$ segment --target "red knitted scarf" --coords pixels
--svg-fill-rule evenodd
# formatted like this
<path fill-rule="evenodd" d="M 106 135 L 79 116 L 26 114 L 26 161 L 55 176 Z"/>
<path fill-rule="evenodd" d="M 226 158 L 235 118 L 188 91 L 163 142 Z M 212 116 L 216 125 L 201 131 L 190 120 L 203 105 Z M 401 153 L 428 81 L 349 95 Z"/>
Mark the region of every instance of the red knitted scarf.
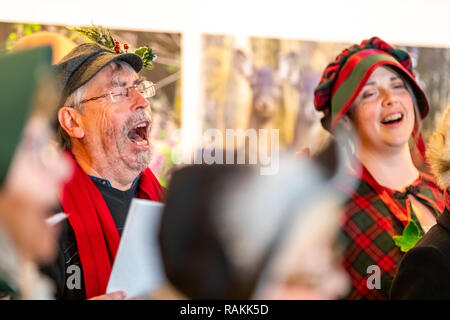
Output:
<path fill-rule="evenodd" d="M 86 293 L 88 299 L 105 293 L 112 268 L 113 263 L 120 241 L 120 237 L 108 208 L 101 194 L 93 182 L 78 164 L 74 164 L 74 174 L 72 180 L 67 183 L 63 190 L 62 205 L 65 213 L 68 214 L 68 220 L 74 231 L 77 243 L 78 250 L 83 268 Z M 164 190 L 150 169 L 146 168 L 140 175 L 138 198 L 164 202 Z"/>

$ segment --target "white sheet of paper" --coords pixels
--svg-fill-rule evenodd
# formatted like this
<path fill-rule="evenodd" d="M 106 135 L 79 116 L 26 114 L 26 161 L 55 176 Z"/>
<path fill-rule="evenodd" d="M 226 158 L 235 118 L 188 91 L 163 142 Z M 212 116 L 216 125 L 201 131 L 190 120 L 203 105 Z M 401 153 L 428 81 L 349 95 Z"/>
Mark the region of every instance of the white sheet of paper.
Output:
<path fill-rule="evenodd" d="M 124 290 L 126 294 L 127 298 L 138 297 L 146 298 L 149 293 L 161 286 L 165 281 L 165 276 L 158 243 L 158 230 L 164 205 L 161 203 L 147 200 L 137 199 L 133 199 L 131 203 L 121 240 L 112 270 L 107 289 L 107 293 L 113 292 L 119 290 Z"/>

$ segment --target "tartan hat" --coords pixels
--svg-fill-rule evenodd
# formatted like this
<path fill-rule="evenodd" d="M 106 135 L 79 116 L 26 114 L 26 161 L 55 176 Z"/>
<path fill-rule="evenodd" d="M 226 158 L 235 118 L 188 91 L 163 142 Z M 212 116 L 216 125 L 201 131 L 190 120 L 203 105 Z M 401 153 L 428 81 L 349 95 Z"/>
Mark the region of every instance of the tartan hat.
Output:
<path fill-rule="evenodd" d="M 36 91 L 39 78 L 42 72 L 50 70 L 52 59 L 52 50 L 50 46 L 47 46 L 0 56 L 0 138 L 0 186 L 4 183 L 11 162 L 22 137 L 22 132 L 27 120 L 36 95 Z"/>
<path fill-rule="evenodd" d="M 107 65 L 114 61 L 123 61 L 129 64 L 137 73 L 142 69 L 143 63 L 140 57 L 133 53 L 116 53 L 96 43 L 85 43 L 76 47 L 70 52 L 54 67 L 56 72 L 58 82 L 61 87 L 60 105 L 62 105 L 69 96 L 76 90 L 85 84 L 90 80 L 101 70 Z"/>
<path fill-rule="evenodd" d="M 360 45 L 354 45 L 342 51 L 325 69 L 321 79 L 314 92 L 314 103 L 317 110 L 323 112 L 324 116 L 321 121 L 324 128 L 329 131 L 332 131 L 336 124 L 348 111 L 369 77 L 376 68 L 383 65 L 392 67 L 408 82 L 412 89 L 416 98 L 422 119 L 425 118 L 429 110 L 429 104 L 425 94 L 416 81 L 410 54 L 403 50 L 393 47 L 384 41 L 377 37 L 373 37 L 367 40 L 363 40 Z"/>

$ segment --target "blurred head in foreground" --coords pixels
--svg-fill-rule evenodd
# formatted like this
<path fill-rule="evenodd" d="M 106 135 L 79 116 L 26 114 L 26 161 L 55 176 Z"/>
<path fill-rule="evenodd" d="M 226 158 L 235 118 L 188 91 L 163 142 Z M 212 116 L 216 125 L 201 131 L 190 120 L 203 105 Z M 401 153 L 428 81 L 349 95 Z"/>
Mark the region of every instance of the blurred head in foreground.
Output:
<path fill-rule="evenodd" d="M 71 170 L 69 163 L 57 149 L 52 137 L 48 118 L 53 114 L 56 100 L 52 95 L 52 80 L 49 70 L 51 59 L 51 47 L 42 47 L 37 49 L 28 50 L 6 55 L 0 57 L 0 122 L 0 186 L 0 278 L 4 284 L 0 291 L 7 292 L 9 288 L 13 297 L 30 298 L 33 294 L 23 287 L 23 270 L 29 262 L 46 263 L 50 261 L 56 252 L 57 230 L 46 223 L 46 219 L 58 203 L 57 195 L 64 181 L 69 177 Z"/>
<path fill-rule="evenodd" d="M 176 172 L 172 180 L 160 230 L 160 242 L 164 266 L 168 278 L 172 285 L 188 298 L 197 299 L 335 299 L 346 293 L 347 281 L 345 273 L 341 270 L 339 257 L 333 247 L 333 242 L 341 217 L 338 195 L 328 187 L 328 183 L 311 163 L 283 159 L 278 174 L 270 176 L 259 175 L 258 167 L 247 165 L 202 165 L 186 167 Z"/>

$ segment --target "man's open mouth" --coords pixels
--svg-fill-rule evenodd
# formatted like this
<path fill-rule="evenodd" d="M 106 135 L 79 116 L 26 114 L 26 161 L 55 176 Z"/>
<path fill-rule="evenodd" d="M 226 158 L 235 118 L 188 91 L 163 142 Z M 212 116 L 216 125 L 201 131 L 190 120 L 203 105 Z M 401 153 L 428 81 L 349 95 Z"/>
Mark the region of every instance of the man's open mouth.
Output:
<path fill-rule="evenodd" d="M 385 125 L 389 125 L 401 122 L 403 119 L 403 114 L 399 112 L 395 112 L 397 113 L 393 113 L 386 116 L 381 120 L 381 123 Z"/>
<path fill-rule="evenodd" d="M 129 130 L 128 134 L 128 138 L 134 143 L 140 146 L 147 145 L 148 145 L 148 139 L 149 125 L 150 125 L 149 121 L 142 121 L 136 124 L 135 124 L 133 128 Z"/>

